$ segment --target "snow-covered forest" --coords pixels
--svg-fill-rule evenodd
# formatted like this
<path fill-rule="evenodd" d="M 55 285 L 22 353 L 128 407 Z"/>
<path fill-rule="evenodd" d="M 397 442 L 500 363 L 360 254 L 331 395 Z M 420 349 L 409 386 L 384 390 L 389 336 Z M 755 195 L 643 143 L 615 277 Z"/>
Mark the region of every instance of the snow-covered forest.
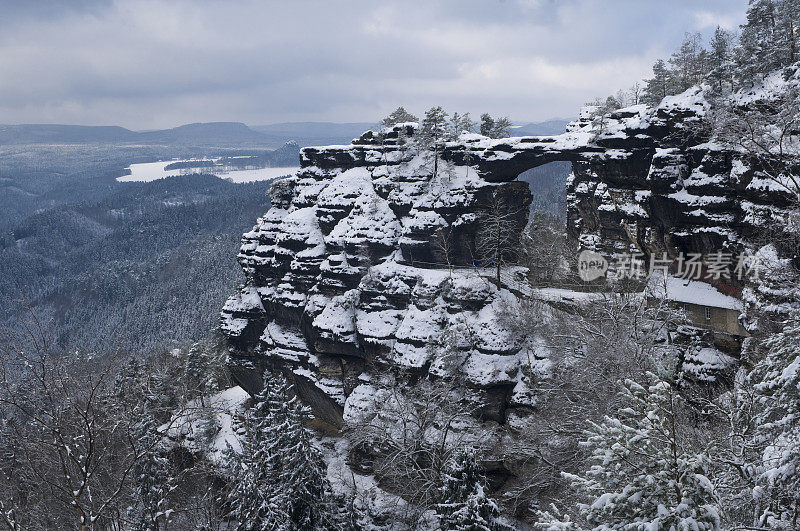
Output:
<path fill-rule="evenodd" d="M 29 256 L 30 262 L 5 265 L 18 276 L 49 258 L 56 272 L 29 283 L 49 303 L 47 315 L 24 299 L 16 304 L 13 326 L 0 327 L 0 526 L 12 530 L 460 530 L 800 530 L 800 0 L 751 0 L 740 32 L 717 29 L 708 41 L 690 32 L 674 55 L 654 63 L 651 78 L 586 104 L 563 134 L 519 137 L 509 117 L 445 112 L 446 103 L 415 114 L 400 106 L 350 145 L 304 148 L 297 174 L 268 184 L 235 185 L 204 177 L 201 191 L 173 179 L 120 196 L 37 214 L 25 223 L 35 242 L 0 244 L 0 256 Z M 192 268 L 181 267 L 181 250 L 160 258 L 176 265 L 170 281 L 136 268 L 160 247 L 194 234 L 182 247 L 193 247 Z M 256 223 L 243 234 L 237 259 L 245 276 L 219 265 L 218 255 L 231 247 L 230 225 Z M 117 221 L 103 229 L 89 223 L 93 209 L 116 206 L 135 226 Z M 104 268 L 84 270 L 72 248 L 90 242 Z M 185 312 L 203 311 L 234 288 L 228 302 L 191 326 Z M 187 299 L 153 309 L 167 281 Z M 52 300 L 60 293 L 82 309 L 67 320 Z M 127 276 L 124 292 L 101 290 L 107 277 Z M 127 348 L 107 348 L 116 333 Z M 142 214 L 142 209 L 159 210 L 160 222 Z M 195 339 L 222 311 L 206 338 Z M 147 222 L 164 225 L 149 236 Z M 134 301 L 149 318 L 135 316 Z M 167 203 L 179 191 L 182 204 Z"/>

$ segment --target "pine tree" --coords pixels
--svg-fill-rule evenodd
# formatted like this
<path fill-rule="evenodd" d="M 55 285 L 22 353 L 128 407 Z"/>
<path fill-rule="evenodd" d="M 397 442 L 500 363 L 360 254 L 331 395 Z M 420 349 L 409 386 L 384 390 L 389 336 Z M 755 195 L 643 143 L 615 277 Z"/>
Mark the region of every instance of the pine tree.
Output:
<path fill-rule="evenodd" d="M 201 343 L 195 343 L 190 347 L 185 359 L 184 370 L 184 379 L 187 394 L 186 398 L 190 399 L 200 397 L 202 406 L 205 406 L 204 399 L 204 395 L 218 391 L 217 386 L 212 374 L 212 369 L 213 359 L 208 345 Z"/>
<path fill-rule="evenodd" d="M 503 117 L 496 119 L 492 118 L 488 113 L 481 114 L 480 134 L 492 138 L 502 138 L 510 136 L 511 122 L 507 117 Z"/>
<path fill-rule="evenodd" d="M 433 154 L 433 177 L 436 178 L 438 174 L 440 154 L 445 141 L 453 139 L 452 131 L 448 126 L 448 114 L 439 106 L 430 109 L 426 112 L 421 124 L 420 129 L 415 136 L 416 141 L 421 148 Z"/>
<path fill-rule="evenodd" d="M 732 39 L 730 34 L 718 26 L 710 43 L 710 49 L 708 53 L 708 64 L 709 70 L 706 76 L 714 91 L 718 94 L 722 94 L 726 89 L 731 88 L 732 80 L 731 49 L 731 45 Z"/>
<path fill-rule="evenodd" d="M 117 399 L 122 406 L 126 408 L 132 408 L 140 404 L 143 398 L 142 380 L 144 369 L 142 364 L 137 356 L 130 356 L 120 369 L 115 378 L 113 388 Z"/>
<path fill-rule="evenodd" d="M 394 527 L 392 522 L 381 524 L 377 523 L 373 513 L 374 497 L 374 491 L 357 491 L 354 484 L 354 491 L 342 499 L 337 507 L 332 507 L 334 513 L 332 523 L 336 525 L 330 528 L 344 531 L 388 531 Z"/>
<path fill-rule="evenodd" d="M 747 11 L 747 21 L 742 27 L 739 46 L 736 53 L 737 73 L 737 78 L 739 85 L 750 85 L 757 79 L 759 75 L 773 71 L 780 66 L 780 55 L 776 40 L 775 4 L 773 0 L 751 0 L 750 6 Z"/>
<path fill-rule="evenodd" d="M 776 41 L 778 60 L 781 66 L 788 66 L 800 60 L 800 0 L 781 0 L 777 3 L 776 10 Z"/>
<path fill-rule="evenodd" d="M 451 126 L 451 136 L 456 139 L 462 132 L 473 132 L 476 124 L 471 118 L 469 113 L 460 114 L 458 113 L 453 113 L 450 124 Z"/>
<path fill-rule="evenodd" d="M 495 531 L 511 529 L 497 520 L 499 509 L 494 501 L 484 493 L 483 479 L 476 458 L 474 450 L 464 448 L 455 455 L 444 478 L 444 483 L 440 490 L 440 501 L 436 506 L 436 512 L 442 529 L 448 531 Z"/>
<path fill-rule="evenodd" d="M 480 134 L 484 136 L 491 137 L 494 129 L 494 119 L 487 113 L 483 113 L 480 118 L 481 119 L 480 128 Z"/>
<path fill-rule="evenodd" d="M 149 411 L 153 413 L 159 421 L 165 422 L 180 406 L 183 398 L 179 383 L 183 377 L 184 367 L 179 358 L 179 351 L 164 353 L 159 357 L 149 360 L 145 372 L 142 376 L 143 395 L 142 399 Z"/>
<path fill-rule="evenodd" d="M 400 106 L 394 111 L 381 121 L 381 124 L 386 127 L 390 127 L 396 125 L 400 123 L 413 122 L 419 122 L 418 118 L 410 113 L 404 109 L 404 107 Z"/>
<path fill-rule="evenodd" d="M 308 414 L 306 409 L 292 393 L 292 389 L 282 377 L 267 372 L 264 376 L 264 389 L 255 397 L 256 403 L 246 420 L 246 433 L 242 446 L 242 454 L 237 459 L 233 472 L 234 484 L 229 497 L 232 507 L 232 515 L 239 523 L 238 529 L 247 531 L 281 529 L 311 530 L 323 528 L 336 512 L 329 509 L 330 500 L 324 462 L 318 450 L 313 446 L 310 433 L 303 424 Z"/>
<path fill-rule="evenodd" d="M 592 423 L 584 444 L 591 452 L 592 465 L 583 476 L 564 474 L 588 499 L 578 508 L 590 525 L 606 529 L 693 529 L 698 530 L 719 529 L 720 521 L 717 498 L 714 487 L 707 475 L 709 460 L 705 453 L 692 449 L 693 437 L 679 427 L 682 402 L 672 383 L 650 373 L 650 383 L 646 387 L 627 379 L 623 386 L 622 396 L 629 405 L 598 424 Z"/>
<path fill-rule="evenodd" d="M 170 515 L 169 504 L 169 495 L 176 486 L 174 477 L 172 473 L 169 460 L 162 452 L 158 443 L 162 436 L 157 429 L 157 424 L 152 416 L 142 404 L 132 413 L 136 421 L 133 432 L 140 457 L 136 460 L 133 471 L 137 504 L 131 507 L 129 516 L 132 524 L 132 529 L 143 531 L 157 531 L 166 525 Z"/>
<path fill-rule="evenodd" d="M 760 397 L 760 404 L 763 409 L 757 419 L 759 438 L 763 452 L 763 478 L 766 489 L 773 495 L 767 496 L 773 504 L 765 509 L 779 520 L 794 528 L 800 523 L 800 330 L 800 315 L 795 314 L 783 324 L 783 330 L 766 340 L 767 354 L 754 368 L 751 378 L 756 383 L 755 388 Z"/>
<path fill-rule="evenodd" d="M 653 66 L 653 77 L 647 80 L 642 99 L 643 102 L 652 106 L 658 105 L 664 97 L 671 94 L 670 90 L 671 82 L 671 74 L 663 60 L 659 59 Z"/>
<path fill-rule="evenodd" d="M 702 39 L 699 33 L 687 33 L 679 49 L 670 57 L 669 62 L 672 68 L 670 70 L 673 74 L 671 77 L 673 86 L 669 87 L 670 92 L 674 94 L 680 93 L 701 82 L 707 71 L 708 62 L 707 53 L 702 46 Z"/>
<path fill-rule="evenodd" d="M 239 524 L 237 529 L 244 531 L 257 531 L 284 528 L 288 519 L 286 493 L 277 488 L 277 481 L 272 477 L 269 433 L 269 426 L 275 422 L 271 409 L 271 404 L 284 400 L 276 381 L 265 373 L 264 386 L 261 392 L 254 397 L 255 403 L 243 420 L 244 435 L 241 439 L 241 454 L 236 453 L 229 449 L 228 453 L 233 463 L 231 474 L 233 480 L 228 499 L 231 505 L 231 515 Z"/>

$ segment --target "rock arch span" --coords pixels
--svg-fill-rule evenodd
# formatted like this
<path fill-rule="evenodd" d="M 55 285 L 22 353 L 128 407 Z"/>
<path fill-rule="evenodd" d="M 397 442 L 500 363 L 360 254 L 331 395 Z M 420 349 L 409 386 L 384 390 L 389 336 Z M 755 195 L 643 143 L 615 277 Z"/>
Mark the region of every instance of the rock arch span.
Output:
<path fill-rule="evenodd" d="M 412 124 L 400 124 L 382 138 L 369 131 L 349 145 L 308 148 L 301 151 L 301 170 L 293 177 L 276 183 L 271 190 L 272 207 L 244 237 L 238 258 L 247 279 L 241 291 L 228 300 L 222 312 L 222 326 L 231 346 L 230 367 L 235 377 L 250 393 L 258 390 L 263 369 L 283 371 L 295 381 L 301 397 L 314 409 L 317 418 L 339 428 L 356 398 L 370 395 L 372 388 L 399 371 L 444 377 L 450 369 L 436 348 L 447 330 L 454 330 L 465 392 L 480 405 L 480 417 L 502 423 L 529 414 L 534 401 L 525 364 L 549 353 L 533 338 L 517 337 L 498 323 L 497 312 L 505 294 L 495 286 L 466 273 L 433 270 L 415 266 L 413 261 L 434 255 L 434 235 L 450 227 L 464 250 L 474 242 L 479 212 L 492 195 L 503 194 L 509 204 L 526 207 L 531 195 L 527 185 L 514 179 L 525 170 L 555 161 L 571 161 L 573 172 L 567 184 L 567 230 L 578 245 L 606 254 L 634 250 L 645 252 L 707 251 L 739 247 L 761 229 L 753 213 L 780 203 L 780 197 L 762 187 L 753 172 L 741 163 L 738 155 L 707 142 L 697 127 L 708 107 L 700 89 L 664 100 L 658 108 L 634 107 L 614 112 L 598 125 L 587 111 L 561 135 L 494 139 L 468 134 L 445 146 L 442 155 L 450 170 L 432 175 L 430 160 L 397 139 L 414 134 Z M 469 252 L 457 259 L 469 263 Z"/>

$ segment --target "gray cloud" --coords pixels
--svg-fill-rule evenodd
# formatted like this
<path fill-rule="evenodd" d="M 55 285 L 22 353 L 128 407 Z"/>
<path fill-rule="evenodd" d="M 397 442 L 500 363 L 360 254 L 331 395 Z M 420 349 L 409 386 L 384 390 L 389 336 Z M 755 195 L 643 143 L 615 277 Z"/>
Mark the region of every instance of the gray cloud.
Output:
<path fill-rule="evenodd" d="M 507 114 L 520 121 L 573 115 L 584 101 L 625 87 L 647 75 L 654 59 L 670 54 L 686 31 L 712 31 L 716 24 L 732 28 L 742 22 L 746 0 L 672 1 L 612 0 L 444 0 L 437 2 L 329 2 L 301 0 L 293 2 L 156 0 L 66 1 L 48 2 L 0 2 L 0 123 L 45 122 L 122 125 L 136 129 L 166 127 L 193 121 L 236 120 L 252 124 L 301 120 L 371 121 L 401 104 L 418 111 L 438 103 L 451 110 Z"/>

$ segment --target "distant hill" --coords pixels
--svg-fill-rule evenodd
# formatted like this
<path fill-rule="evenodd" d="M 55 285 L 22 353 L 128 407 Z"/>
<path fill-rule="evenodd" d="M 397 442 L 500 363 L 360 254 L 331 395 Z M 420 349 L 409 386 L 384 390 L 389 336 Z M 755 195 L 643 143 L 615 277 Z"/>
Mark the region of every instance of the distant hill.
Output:
<path fill-rule="evenodd" d="M 22 124 L 20 125 L 0 125 L 0 144 L 53 143 L 62 143 L 131 142 L 137 139 L 137 133 L 119 126 L 90 126 L 47 124 Z"/>
<path fill-rule="evenodd" d="M 188 124 L 169 129 L 136 132 L 119 126 L 90 126 L 47 124 L 0 125 L 0 145 L 25 144 L 82 144 L 99 143 L 118 144 L 122 143 L 161 144 L 184 146 L 209 146 L 279 148 L 289 141 L 294 141 L 302 147 L 314 145 L 339 144 L 348 143 L 366 130 L 375 128 L 377 124 L 363 123 L 299 122 L 264 125 L 251 128 L 241 122 L 212 122 Z"/>
<path fill-rule="evenodd" d="M 249 127 L 241 122 L 211 122 L 189 124 L 169 129 L 148 131 L 134 131 L 118 126 L 92 126 L 49 124 L 0 125 L 0 145 L 27 144 L 115 144 L 138 143 L 152 145 L 242 147 L 279 148 L 289 141 L 295 141 L 300 147 L 337 144 L 347 144 L 367 130 L 377 128 L 379 124 L 366 122 L 346 123 L 316 122 L 289 122 Z M 525 123 L 512 129 L 512 136 L 561 134 L 569 120 L 558 120 Z"/>
<path fill-rule="evenodd" d="M 0 145 L 19 144 L 63 143 L 75 144 L 102 143 L 114 144 L 125 143 L 159 144 L 203 146 L 231 146 L 268 147 L 265 136 L 248 128 L 245 124 L 236 122 L 210 122 L 189 124 L 170 129 L 138 132 L 116 126 L 91 126 L 42 124 L 0 125 Z"/>
<path fill-rule="evenodd" d="M 265 137 L 242 123 L 238 122 L 211 122 L 209 123 L 195 123 L 184 125 L 170 129 L 142 132 L 138 133 L 140 141 L 158 143 L 204 145 L 215 145 L 233 143 L 240 144 L 242 143 L 264 145 Z"/>
<path fill-rule="evenodd" d="M 565 132 L 566 125 L 575 119 L 553 119 L 541 122 L 533 122 L 525 123 L 511 130 L 511 136 L 534 136 L 555 135 Z"/>
<path fill-rule="evenodd" d="M 294 140 L 302 147 L 308 146 L 342 144 L 348 144 L 355 138 L 359 137 L 364 131 L 378 127 L 377 123 L 360 122 L 354 123 L 308 122 L 290 122 L 265 125 L 252 126 L 252 129 L 262 134 L 277 145 L 282 145 L 285 141 Z"/>

